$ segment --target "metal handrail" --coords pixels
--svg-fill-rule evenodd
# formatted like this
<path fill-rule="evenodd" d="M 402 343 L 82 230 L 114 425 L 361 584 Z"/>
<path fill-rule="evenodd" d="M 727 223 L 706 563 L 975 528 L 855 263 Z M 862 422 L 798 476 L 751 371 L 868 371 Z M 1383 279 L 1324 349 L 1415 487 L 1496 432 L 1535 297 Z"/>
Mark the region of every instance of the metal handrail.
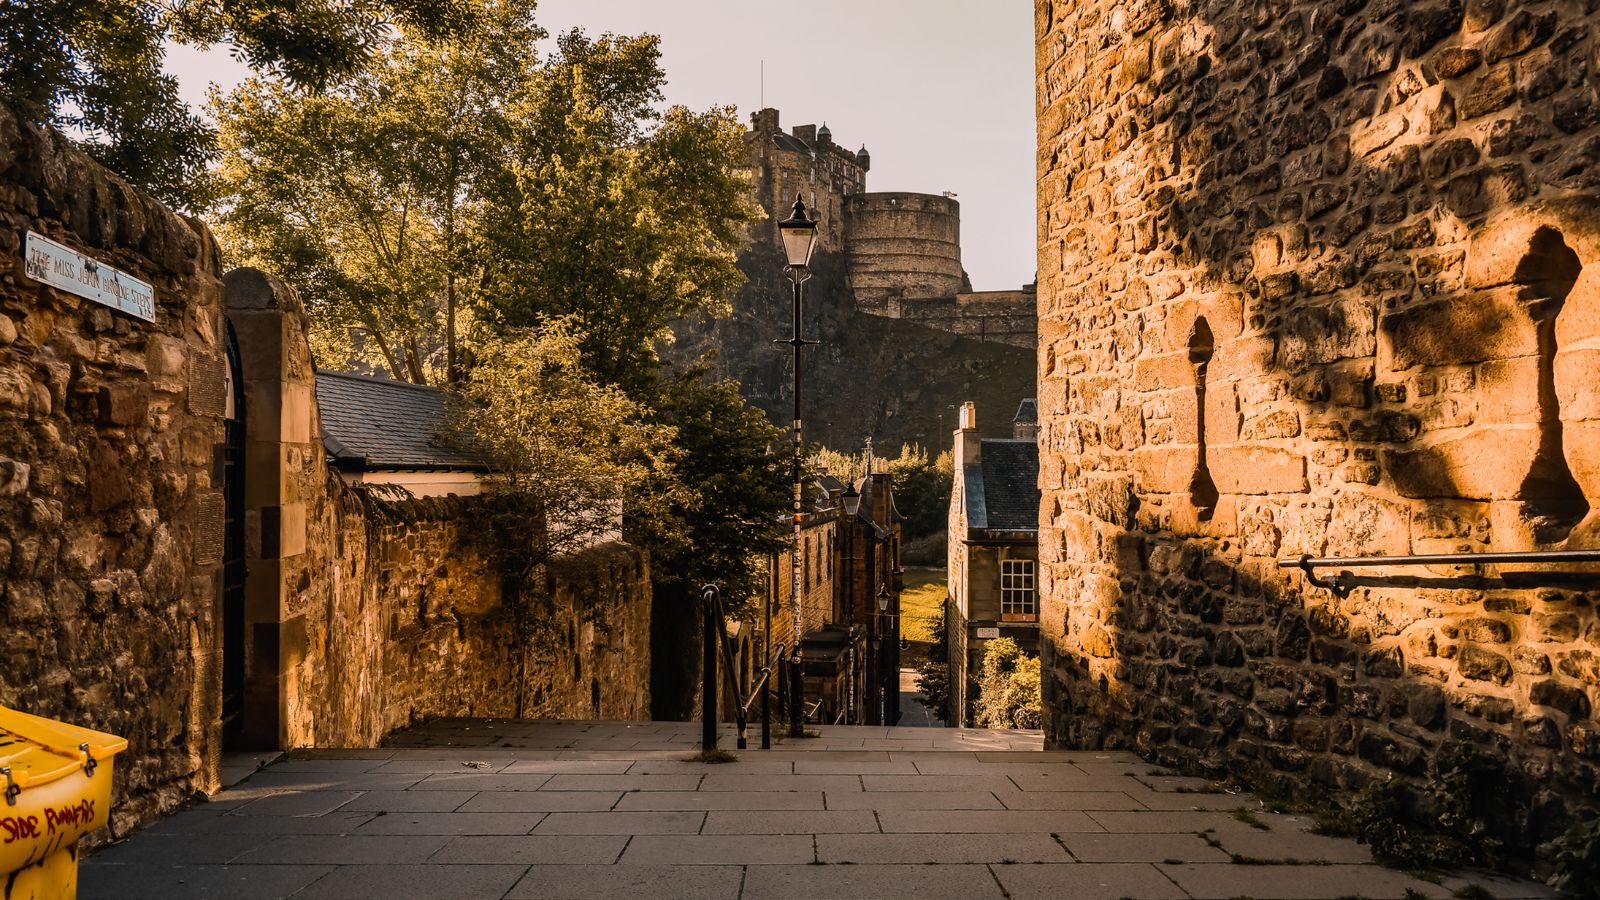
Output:
<path fill-rule="evenodd" d="M 1394 556 L 1342 557 L 1312 557 L 1308 554 L 1276 560 L 1279 569 L 1298 568 L 1305 574 L 1309 583 L 1316 587 L 1328 589 L 1343 598 L 1354 588 L 1349 582 L 1355 575 L 1346 570 L 1328 578 L 1316 576 L 1315 569 L 1342 566 L 1384 567 L 1394 566 L 1580 563 L 1600 563 L 1600 550 L 1556 550 L 1501 552 L 1429 554 Z"/>
<path fill-rule="evenodd" d="M 730 695 L 734 699 L 735 719 L 738 749 L 747 749 L 748 712 L 753 703 L 763 695 L 774 671 L 774 660 L 782 660 L 789 647 L 781 643 L 774 648 L 777 652 L 775 656 L 769 656 L 767 663 L 761 670 L 761 676 L 752 686 L 748 695 L 740 690 L 735 672 L 733 651 L 725 627 L 726 615 L 718 585 L 705 585 L 702 590 L 708 632 L 714 626 L 717 633 L 716 642 L 721 653 L 722 663 Z M 708 724 L 703 736 L 704 750 L 715 750 L 715 728 Z M 763 750 L 767 745 L 767 712 L 763 709 Z M 706 716 L 714 716 L 715 703 L 706 702 Z M 714 684 L 707 678 L 707 688 L 714 692 Z M 712 660 L 708 657 L 707 662 L 707 676 Z"/>

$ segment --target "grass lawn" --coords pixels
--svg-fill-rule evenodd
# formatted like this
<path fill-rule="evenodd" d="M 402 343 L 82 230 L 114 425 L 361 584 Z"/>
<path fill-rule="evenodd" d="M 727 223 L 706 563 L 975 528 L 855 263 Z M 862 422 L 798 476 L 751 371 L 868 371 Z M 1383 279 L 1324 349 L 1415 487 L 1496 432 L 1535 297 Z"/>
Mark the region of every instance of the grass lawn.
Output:
<path fill-rule="evenodd" d="M 946 570 L 941 568 L 907 566 L 904 575 L 905 586 L 901 596 L 902 634 L 910 642 L 928 644 L 932 639 L 931 630 L 947 595 Z"/>

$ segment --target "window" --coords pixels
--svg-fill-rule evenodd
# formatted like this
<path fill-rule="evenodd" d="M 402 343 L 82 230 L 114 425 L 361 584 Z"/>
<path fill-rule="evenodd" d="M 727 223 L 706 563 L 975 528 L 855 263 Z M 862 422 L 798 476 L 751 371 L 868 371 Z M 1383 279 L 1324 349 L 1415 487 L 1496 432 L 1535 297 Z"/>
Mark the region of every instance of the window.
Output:
<path fill-rule="evenodd" d="M 1037 610 L 1034 562 L 1030 560 L 1002 560 L 1001 565 L 1001 603 L 1002 621 L 1037 621 Z"/>

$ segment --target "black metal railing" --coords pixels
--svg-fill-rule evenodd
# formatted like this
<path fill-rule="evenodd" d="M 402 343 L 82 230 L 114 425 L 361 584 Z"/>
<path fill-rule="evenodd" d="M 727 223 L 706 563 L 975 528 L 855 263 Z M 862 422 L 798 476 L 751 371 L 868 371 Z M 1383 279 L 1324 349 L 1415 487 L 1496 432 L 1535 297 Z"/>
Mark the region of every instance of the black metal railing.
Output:
<path fill-rule="evenodd" d="M 718 696 L 717 657 L 720 653 L 734 712 L 738 749 L 748 749 L 747 731 L 749 711 L 756 699 L 761 699 L 761 749 L 771 749 L 771 707 L 769 686 L 774 672 L 773 660 L 785 660 L 788 645 L 777 644 L 747 694 L 742 693 L 739 687 L 733 650 L 727 634 L 726 615 L 719 588 L 715 585 L 707 585 L 702 590 L 704 620 L 703 657 L 702 750 L 707 751 L 717 750 L 717 728 L 720 718 Z M 787 681 L 780 679 L 778 683 L 780 692 Z"/>
<path fill-rule="evenodd" d="M 1398 556 L 1334 557 L 1313 557 L 1307 555 L 1277 559 L 1277 567 L 1284 569 L 1297 568 L 1304 572 L 1310 585 L 1329 590 L 1342 597 L 1348 595 L 1354 586 L 1355 573 L 1345 570 L 1325 578 L 1315 574 L 1318 568 L 1351 567 L 1469 566 L 1491 564 L 1551 564 L 1600 563 L 1600 550 L 1556 550 L 1540 551 L 1427 554 Z"/>

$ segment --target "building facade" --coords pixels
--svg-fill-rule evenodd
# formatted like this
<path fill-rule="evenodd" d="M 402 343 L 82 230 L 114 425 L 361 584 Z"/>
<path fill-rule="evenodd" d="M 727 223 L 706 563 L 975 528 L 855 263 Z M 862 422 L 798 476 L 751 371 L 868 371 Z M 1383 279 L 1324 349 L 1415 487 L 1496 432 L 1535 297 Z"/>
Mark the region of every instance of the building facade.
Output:
<path fill-rule="evenodd" d="M 1421 798 L 1460 770 L 1493 773 L 1472 811 L 1512 850 L 1524 853 L 1600 803 L 1600 656 L 1594 567 L 1575 564 L 1398 567 L 1368 560 L 1335 587 L 1297 570 L 1296 559 L 1600 547 L 1600 12 L 1567 2 L 1400 4 L 1071 3 L 1037 0 L 1042 615 L 1047 737 L 1054 746 L 1135 748 L 1152 759 L 1343 792 L 1389 778 Z"/>
<path fill-rule="evenodd" d="M 805 125 L 782 131 L 778 109 L 766 108 L 752 115 L 752 130 L 745 135 L 747 173 L 755 199 L 768 215 L 758 227 L 764 240 L 778 241 L 776 222 L 786 217 L 797 195 L 819 220 L 819 238 L 824 246 L 843 250 L 849 290 L 858 309 L 870 315 L 915 321 L 936 329 L 985 341 L 1032 349 L 1036 339 L 1036 295 L 1031 286 L 1013 291 L 974 292 L 961 262 L 960 205 L 954 196 L 908 192 L 871 193 L 865 187 L 872 160 L 865 147 L 853 153 L 836 143 L 828 126 Z"/>
<path fill-rule="evenodd" d="M 1039 654 L 1038 535 L 1039 475 L 1035 401 L 1023 400 L 1013 421 L 1013 439 L 982 439 L 978 433 L 976 404 L 963 404 L 953 445 L 955 465 L 947 534 L 947 582 L 950 588 L 945 607 L 947 654 L 950 668 L 950 725 L 970 727 L 978 691 L 977 679 L 988 640 L 1010 638 L 1032 657 Z"/>

